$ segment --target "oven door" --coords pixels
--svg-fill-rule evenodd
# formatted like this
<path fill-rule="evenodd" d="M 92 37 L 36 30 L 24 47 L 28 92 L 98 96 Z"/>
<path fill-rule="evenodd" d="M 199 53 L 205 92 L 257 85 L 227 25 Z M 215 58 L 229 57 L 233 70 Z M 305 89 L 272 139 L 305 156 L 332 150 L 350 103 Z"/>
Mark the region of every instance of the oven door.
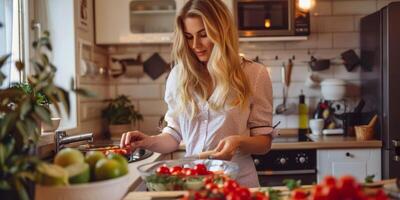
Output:
<path fill-rule="evenodd" d="M 279 171 L 275 171 L 277 172 L 271 171 L 257 171 L 260 184 L 260 186 L 265 187 L 278 186 L 282 186 L 285 179 L 288 179 L 301 180 L 301 184 L 308 185 L 315 184 L 317 180 L 317 174 L 315 169 L 311 169 L 307 170 L 299 170 Z"/>
<path fill-rule="evenodd" d="M 270 36 L 278 36 L 295 35 L 294 20 L 294 14 L 295 4 L 294 0 L 236 0 L 235 7 L 235 16 L 240 36 L 243 37 Z"/>

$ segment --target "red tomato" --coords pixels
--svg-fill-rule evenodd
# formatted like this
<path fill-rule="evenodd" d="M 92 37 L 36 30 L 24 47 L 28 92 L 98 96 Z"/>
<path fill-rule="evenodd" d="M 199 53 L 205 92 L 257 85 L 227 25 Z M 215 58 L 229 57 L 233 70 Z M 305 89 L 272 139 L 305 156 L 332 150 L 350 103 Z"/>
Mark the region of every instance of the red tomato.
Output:
<path fill-rule="evenodd" d="M 185 173 L 186 176 L 193 176 L 198 175 L 196 170 L 192 169 L 188 169 Z"/>
<path fill-rule="evenodd" d="M 204 185 L 207 185 L 209 183 L 214 183 L 213 177 L 212 176 L 208 176 L 204 178 L 203 181 Z"/>
<path fill-rule="evenodd" d="M 304 200 L 308 197 L 307 196 L 306 192 L 301 189 L 296 189 L 291 192 L 291 196 L 292 200 Z"/>
<path fill-rule="evenodd" d="M 239 187 L 239 185 L 236 181 L 232 180 L 228 180 L 224 183 L 223 188 L 228 190 L 229 191 L 235 191 L 235 189 Z"/>
<path fill-rule="evenodd" d="M 180 175 L 182 170 L 182 167 L 180 166 L 175 166 L 171 168 L 170 167 L 170 171 L 172 175 Z"/>
<path fill-rule="evenodd" d="M 375 200 L 388 200 L 389 199 L 385 193 L 384 193 L 382 189 L 379 189 L 375 195 Z"/>
<path fill-rule="evenodd" d="M 198 175 L 208 175 L 207 171 L 208 171 L 205 165 L 203 164 L 196 164 L 193 169 L 196 170 Z"/>
<path fill-rule="evenodd" d="M 164 166 L 159 166 L 161 167 L 157 168 L 156 173 L 160 175 L 170 175 L 171 174 L 168 167 Z"/>
<path fill-rule="evenodd" d="M 248 188 L 240 188 L 240 187 L 236 189 L 236 193 L 238 194 L 240 198 L 244 200 L 245 199 L 250 199 L 251 195 L 251 194 Z"/>
<path fill-rule="evenodd" d="M 328 176 L 324 177 L 323 181 L 323 185 L 326 186 L 336 186 L 336 178 L 333 176 Z"/>
<path fill-rule="evenodd" d="M 253 200 L 269 200 L 269 197 L 264 194 L 265 193 L 260 192 L 257 192 L 253 193 Z"/>
<path fill-rule="evenodd" d="M 360 190 L 359 186 L 356 182 L 354 178 L 350 176 L 342 176 L 338 181 L 337 187 L 338 187 L 340 194 L 341 198 L 345 199 L 348 198 L 353 198 L 356 194 L 356 190 Z"/>
<path fill-rule="evenodd" d="M 209 183 L 205 185 L 206 190 L 210 191 L 214 189 L 215 188 L 219 189 L 217 188 L 219 187 L 215 184 L 213 183 Z"/>
<path fill-rule="evenodd" d="M 244 200 L 246 199 L 242 199 L 236 191 L 232 191 L 227 195 L 226 196 L 226 200 Z"/>
<path fill-rule="evenodd" d="M 186 172 L 191 169 L 189 168 L 183 168 L 181 171 L 182 174 L 186 175 Z"/>
<path fill-rule="evenodd" d="M 322 193 L 326 198 L 326 200 L 333 200 L 340 199 L 340 194 L 338 189 L 334 186 L 327 186 L 323 188 Z"/>

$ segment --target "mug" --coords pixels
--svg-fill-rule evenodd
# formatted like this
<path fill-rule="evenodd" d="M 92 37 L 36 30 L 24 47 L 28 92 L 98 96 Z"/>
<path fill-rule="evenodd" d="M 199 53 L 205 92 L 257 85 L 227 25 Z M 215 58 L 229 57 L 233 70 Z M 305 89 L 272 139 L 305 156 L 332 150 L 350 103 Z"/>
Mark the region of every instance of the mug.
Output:
<path fill-rule="evenodd" d="M 310 119 L 309 122 L 309 126 L 311 130 L 313 135 L 322 135 L 322 131 L 324 127 L 324 119 Z"/>

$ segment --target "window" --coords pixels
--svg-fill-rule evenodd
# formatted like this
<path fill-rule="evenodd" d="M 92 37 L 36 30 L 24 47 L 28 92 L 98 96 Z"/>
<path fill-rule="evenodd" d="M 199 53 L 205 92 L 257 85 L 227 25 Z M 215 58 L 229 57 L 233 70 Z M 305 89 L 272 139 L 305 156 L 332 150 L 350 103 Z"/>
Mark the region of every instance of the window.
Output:
<path fill-rule="evenodd" d="M 11 54 L 11 59 L 9 59 L 5 66 L 2 67 L 2 72 L 6 74 L 7 78 L 3 83 L 2 87 L 9 87 L 10 84 L 14 82 L 20 82 L 23 78 L 23 74 L 20 74 L 14 66 L 16 61 L 23 61 L 24 59 L 23 46 L 24 48 L 23 21 L 22 17 L 23 5 L 21 0 L 0 0 L 0 22 L 2 23 L 2 27 L 0 29 L 0 55 Z"/>

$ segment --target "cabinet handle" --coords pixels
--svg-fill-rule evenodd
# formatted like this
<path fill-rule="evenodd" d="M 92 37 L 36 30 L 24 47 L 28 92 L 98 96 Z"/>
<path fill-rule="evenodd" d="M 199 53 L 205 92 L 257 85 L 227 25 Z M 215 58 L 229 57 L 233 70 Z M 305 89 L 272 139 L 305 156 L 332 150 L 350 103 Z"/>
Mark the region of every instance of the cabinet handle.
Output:
<path fill-rule="evenodd" d="M 354 155 L 348 152 L 347 151 L 345 155 L 347 156 L 345 157 L 354 158 Z"/>

